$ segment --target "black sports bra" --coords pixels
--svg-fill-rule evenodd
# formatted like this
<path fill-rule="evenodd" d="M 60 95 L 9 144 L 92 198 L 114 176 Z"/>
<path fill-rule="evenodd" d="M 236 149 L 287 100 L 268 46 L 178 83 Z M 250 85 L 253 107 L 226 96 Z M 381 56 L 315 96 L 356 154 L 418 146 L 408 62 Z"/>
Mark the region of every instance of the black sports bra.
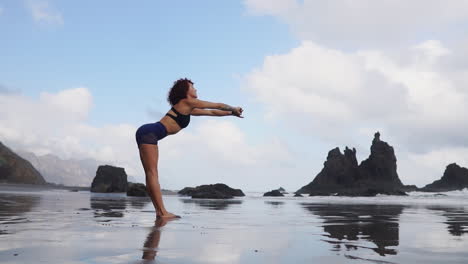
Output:
<path fill-rule="evenodd" d="M 165 114 L 175 120 L 178 125 L 182 128 L 183 128 L 187 127 L 190 122 L 190 115 L 186 115 L 180 114 L 173 106 L 171 109 L 175 114 L 176 112 L 177 116 L 172 115 L 174 114 L 169 113 Z"/>

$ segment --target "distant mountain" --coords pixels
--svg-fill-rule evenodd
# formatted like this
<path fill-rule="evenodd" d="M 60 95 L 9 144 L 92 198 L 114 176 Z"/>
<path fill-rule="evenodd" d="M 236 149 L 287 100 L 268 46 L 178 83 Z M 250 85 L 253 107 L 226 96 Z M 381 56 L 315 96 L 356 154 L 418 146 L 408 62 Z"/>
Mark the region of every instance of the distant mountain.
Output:
<path fill-rule="evenodd" d="M 28 161 L 19 156 L 7 147 L 0 142 L 0 182 L 14 183 L 33 184 L 43 185 L 47 184 L 45 180 L 42 176 L 39 171 L 34 168 L 32 164 Z"/>
<path fill-rule="evenodd" d="M 87 187 L 91 186 L 92 181 L 96 173 L 96 171 L 99 165 L 97 161 L 92 159 L 86 159 L 82 160 L 72 159 L 63 160 L 56 156 L 51 154 L 37 156 L 31 152 L 19 151 L 18 153 L 32 164 L 44 177 L 48 182 L 70 186 L 80 186 Z"/>

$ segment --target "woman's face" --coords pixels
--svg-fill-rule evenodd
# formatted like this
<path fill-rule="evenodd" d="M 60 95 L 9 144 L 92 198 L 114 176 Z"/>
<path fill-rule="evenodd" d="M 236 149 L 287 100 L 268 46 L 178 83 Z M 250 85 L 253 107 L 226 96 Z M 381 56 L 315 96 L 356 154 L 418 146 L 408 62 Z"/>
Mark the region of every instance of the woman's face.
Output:
<path fill-rule="evenodd" d="M 197 90 L 194 88 L 192 83 L 189 83 L 189 88 L 187 92 L 187 97 L 196 98 L 197 98 Z"/>

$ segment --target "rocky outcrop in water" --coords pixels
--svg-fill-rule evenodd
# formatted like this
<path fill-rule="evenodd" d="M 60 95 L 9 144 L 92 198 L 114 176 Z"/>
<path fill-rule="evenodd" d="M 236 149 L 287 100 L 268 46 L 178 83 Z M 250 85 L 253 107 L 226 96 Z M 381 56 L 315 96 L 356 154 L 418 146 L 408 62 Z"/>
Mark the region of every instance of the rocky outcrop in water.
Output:
<path fill-rule="evenodd" d="M 219 183 L 215 184 L 207 185 L 202 185 L 195 187 L 187 187 L 177 192 L 181 195 L 191 196 L 193 198 L 216 199 L 229 199 L 235 196 L 246 196 L 240 189 L 234 189 L 224 184 Z"/>
<path fill-rule="evenodd" d="M 124 168 L 116 167 L 108 165 L 103 165 L 98 167 L 95 178 L 93 180 L 91 187 L 91 192 L 109 193 L 116 192 L 127 192 L 127 175 L 125 172 Z"/>
<path fill-rule="evenodd" d="M 131 196 L 144 197 L 148 196 L 145 185 L 141 183 L 136 183 L 128 182 L 127 195 L 127 196 Z"/>
<path fill-rule="evenodd" d="M 468 169 L 460 166 L 455 163 L 452 163 L 447 166 L 443 175 L 441 179 L 437 180 L 432 183 L 427 185 L 421 189 L 421 191 L 434 192 L 441 192 L 457 190 L 461 190 L 468 187 Z"/>
<path fill-rule="evenodd" d="M 370 156 L 359 165 L 356 158 L 356 150 L 346 147 L 343 154 L 341 152 L 339 148 L 332 149 L 328 154 L 327 159 L 322 170 L 314 179 L 311 183 L 299 189 L 296 193 L 302 193 L 312 195 L 333 195 L 356 196 L 375 196 L 376 194 L 405 195 L 404 191 L 410 188 L 403 185 L 398 177 L 396 159 L 393 147 L 386 142 L 380 140 L 380 133 L 376 132 L 372 143 Z"/>
<path fill-rule="evenodd" d="M 283 197 L 284 195 L 278 188 L 277 190 L 273 190 L 265 193 L 262 195 L 265 197 Z"/>
<path fill-rule="evenodd" d="M 19 156 L 4 145 L 0 141 L 0 182 L 11 183 L 32 184 L 43 185 L 47 184 L 45 180 L 41 174 L 32 166 L 30 162 L 26 160 Z"/>

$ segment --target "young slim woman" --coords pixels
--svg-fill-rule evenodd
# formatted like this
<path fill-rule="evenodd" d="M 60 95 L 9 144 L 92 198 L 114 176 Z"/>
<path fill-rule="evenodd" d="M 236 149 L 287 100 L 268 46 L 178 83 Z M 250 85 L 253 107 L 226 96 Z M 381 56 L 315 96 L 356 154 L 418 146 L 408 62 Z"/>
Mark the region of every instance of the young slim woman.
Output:
<path fill-rule="evenodd" d="M 161 190 L 158 177 L 158 141 L 169 135 L 175 134 L 184 128 L 187 127 L 190 121 L 190 116 L 226 116 L 233 115 L 242 118 L 243 109 L 240 107 L 234 107 L 221 103 L 215 103 L 204 101 L 197 99 L 197 91 L 194 87 L 192 81 L 188 79 L 178 79 L 169 91 L 168 100 L 172 107 L 164 117 L 159 122 L 146 124 L 142 125 L 136 132 L 136 139 L 139 150 L 141 160 L 146 176 L 146 188 L 155 208 L 157 218 L 177 218 L 180 217 L 168 212 L 164 206 Z"/>

